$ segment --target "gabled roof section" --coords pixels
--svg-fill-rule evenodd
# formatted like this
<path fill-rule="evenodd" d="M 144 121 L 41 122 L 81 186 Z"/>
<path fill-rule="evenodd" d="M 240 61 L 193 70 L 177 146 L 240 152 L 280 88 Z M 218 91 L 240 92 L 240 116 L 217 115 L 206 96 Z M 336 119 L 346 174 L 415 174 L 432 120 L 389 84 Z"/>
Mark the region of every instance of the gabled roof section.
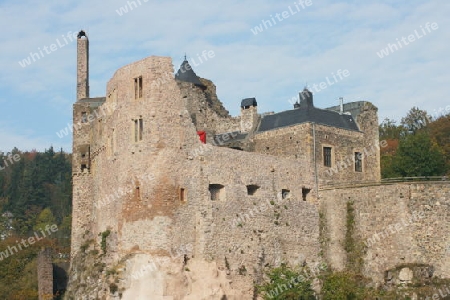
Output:
<path fill-rule="evenodd" d="M 180 81 L 192 83 L 200 87 L 205 88 L 206 88 L 201 82 L 199 78 L 193 70 L 185 56 L 185 60 L 182 63 L 179 70 L 178 71 L 175 75 L 175 79 Z"/>

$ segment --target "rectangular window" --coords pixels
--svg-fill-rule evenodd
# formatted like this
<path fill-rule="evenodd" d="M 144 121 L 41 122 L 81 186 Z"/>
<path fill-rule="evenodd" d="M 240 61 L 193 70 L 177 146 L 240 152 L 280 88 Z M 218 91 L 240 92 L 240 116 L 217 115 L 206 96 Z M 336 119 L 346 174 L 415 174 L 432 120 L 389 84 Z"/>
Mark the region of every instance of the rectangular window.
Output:
<path fill-rule="evenodd" d="M 303 201 L 306 201 L 307 200 L 307 196 L 311 190 L 312 189 L 302 188 L 302 197 Z"/>
<path fill-rule="evenodd" d="M 250 195 L 256 195 L 258 190 L 260 187 L 257 185 L 247 185 L 247 194 Z"/>
<path fill-rule="evenodd" d="M 323 152 L 324 166 L 331 167 L 332 165 L 332 148 L 330 147 L 323 147 Z"/>
<path fill-rule="evenodd" d="M 179 198 L 181 202 L 185 202 L 186 200 L 186 192 L 185 188 L 180 188 L 179 191 Z"/>
<path fill-rule="evenodd" d="M 220 184 L 211 184 L 209 185 L 210 199 L 214 201 L 219 200 L 223 200 L 223 194 L 224 186 Z"/>
<path fill-rule="evenodd" d="M 134 141 L 137 142 L 138 140 L 138 120 L 134 120 Z"/>
<path fill-rule="evenodd" d="M 81 115 L 81 123 L 87 123 L 88 121 L 87 116 L 87 112 L 82 112 Z"/>
<path fill-rule="evenodd" d="M 142 98 L 143 92 L 143 85 L 142 76 L 138 76 L 140 77 L 134 78 L 135 100 L 136 99 Z"/>
<path fill-rule="evenodd" d="M 143 131 L 143 120 L 141 117 L 139 120 L 139 141 L 143 140 L 142 139 Z"/>
<path fill-rule="evenodd" d="M 141 118 L 139 119 L 137 119 L 133 120 L 134 124 L 134 141 L 137 142 L 142 140 L 143 138 L 143 119 Z"/>
<path fill-rule="evenodd" d="M 358 172 L 362 172 L 362 154 L 359 152 L 355 152 L 355 171 Z"/>

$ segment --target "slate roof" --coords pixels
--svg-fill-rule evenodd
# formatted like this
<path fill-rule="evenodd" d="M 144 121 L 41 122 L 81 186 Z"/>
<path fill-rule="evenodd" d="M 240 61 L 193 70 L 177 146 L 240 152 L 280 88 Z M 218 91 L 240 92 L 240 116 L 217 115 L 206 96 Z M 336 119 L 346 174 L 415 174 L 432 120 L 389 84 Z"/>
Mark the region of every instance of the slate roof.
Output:
<path fill-rule="evenodd" d="M 308 122 L 312 122 L 325 125 L 351 130 L 359 131 L 358 126 L 351 115 L 341 115 L 335 112 L 316 108 L 306 109 L 300 108 L 286 111 L 275 114 L 263 116 L 257 132 L 261 132 Z"/>
<path fill-rule="evenodd" d="M 279 113 L 263 116 L 256 132 L 262 132 L 284 127 L 305 123 L 315 123 L 349 130 L 360 131 L 355 121 L 351 115 L 341 114 L 333 111 L 316 108 L 314 107 L 312 99 L 312 93 L 305 89 L 300 95 L 301 100 L 299 105 L 296 105 L 297 108 Z"/>
<path fill-rule="evenodd" d="M 201 82 L 199 78 L 193 70 L 189 63 L 188 62 L 185 57 L 185 59 L 182 63 L 179 70 L 178 71 L 175 75 L 175 79 L 181 81 L 185 82 L 189 82 L 201 87 L 205 88 L 205 87 Z"/>

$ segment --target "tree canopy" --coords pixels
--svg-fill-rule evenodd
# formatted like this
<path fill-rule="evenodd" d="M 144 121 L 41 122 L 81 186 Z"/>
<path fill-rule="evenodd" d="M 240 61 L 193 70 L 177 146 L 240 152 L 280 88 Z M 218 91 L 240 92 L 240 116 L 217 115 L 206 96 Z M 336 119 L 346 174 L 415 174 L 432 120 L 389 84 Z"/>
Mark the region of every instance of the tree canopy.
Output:
<path fill-rule="evenodd" d="M 386 140 L 388 145 L 381 153 L 381 172 L 383 178 L 402 177 L 439 176 L 444 175 L 448 172 L 450 164 L 450 116 L 443 116 L 434 121 L 427 112 L 414 106 L 401 121 L 399 126 L 394 120 L 386 119 L 379 125 L 380 140 Z"/>

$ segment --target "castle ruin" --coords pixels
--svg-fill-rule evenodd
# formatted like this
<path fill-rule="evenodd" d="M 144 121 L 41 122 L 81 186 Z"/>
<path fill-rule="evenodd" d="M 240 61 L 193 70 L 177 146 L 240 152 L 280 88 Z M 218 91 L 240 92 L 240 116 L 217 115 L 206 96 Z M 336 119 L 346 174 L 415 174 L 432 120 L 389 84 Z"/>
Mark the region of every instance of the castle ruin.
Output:
<path fill-rule="evenodd" d="M 217 97 L 214 84 L 209 80 L 198 77 L 185 58 L 176 74 L 170 58 L 151 56 L 118 69 L 107 84 L 105 97 L 91 98 L 89 94 L 89 41 L 85 31 L 79 31 L 77 43 L 77 99 L 73 108 L 73 124 L 82 124 L 73 132 L 73 197 L 70 299 L 140 299 L 255 299 L 254 284 L 262 282 L 265 267 L 278 265 L 283 262 L 292 265 L 305 263 L 312 267 L 327 264 L 330 268 L 341 270 L 345 268 L 347 256 L 342 243 L 346 230 L 346 204 L 351 200 L 357 210 L 355 235 L 362 239 L 368 238 L 401 215 L 406 217 L 414 210 L 422 210 L 420 196 L 441 193 L 439 203 L 448 205 L 450 189 L 444 184 L 437 189 L 434 185 L 397 184 L 380 187 L 380 166 L 377 107 L 366 101 L 347 103 L 325 109 L 315 107 L 312 93 L 306 88 L 299 93 L 299 100 L 291 110 L 274 113 L 259 113 L 256 98 L 246 98 L 240 101 L 240 116 L 231 117 Z M 436 266 L 435 273 L 440 276 L 450 276 L 442 241 L 430 238 L 425 246 L 420 238 L 429 231 L 422 218 L 402 232 L 402 245 L 384 239 L 364 254 L 365 274 L 381 282 L 385 271 L 404 262 L 425 261 Z M 99 280 L 81 274 L 100 262 L 106 266 Z M 449 226 L 440 224 L 439 237 L 449 237 Z M 379 246 L 395 244 L 388 256 Z M 435 218 L 448 214 L 448 210 L 424 217 Z M 88 262 L 87 253 L 102 255 Z M 337 184 L 348 185 L 346 189 L 330 188 Z M 351 187 L 356 183 L 373 187 Z"/>

